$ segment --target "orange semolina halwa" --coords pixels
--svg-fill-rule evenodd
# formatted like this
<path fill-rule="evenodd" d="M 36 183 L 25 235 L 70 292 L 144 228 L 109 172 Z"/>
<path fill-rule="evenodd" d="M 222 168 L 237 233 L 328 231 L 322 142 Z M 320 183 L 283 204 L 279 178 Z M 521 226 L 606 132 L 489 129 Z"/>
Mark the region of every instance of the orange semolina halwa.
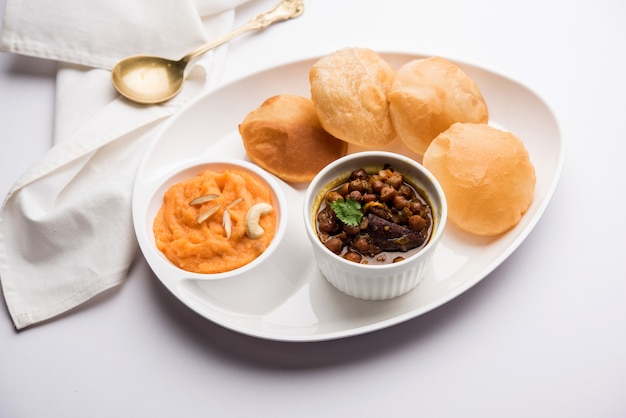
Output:
<path fill-rule="evenodd" d="M 268 186 L 245 171 L 237 170 L 227 170 L 223 172 L 215 172 L 208 170 L 196 176 L 173 185 L 165 192 L 163 204 L 154 220 L 153 230 L 157 247 L 171 262 L 182 269 L 192 272 L 210 274 L 230 271 L 245 265 L 255 259 L 268 247 L 276 232 L 277 218 L 275 210 L 260 217 L 259 224 L 265 232 L 262 236 L 256 239 L 249 238 L 246 234 L 245 218 L 249 209 L 257 203 L 272 203 L 271 191 Z M 197 197 L 212 195 L 212 200 L 197 204 L 191 204 Z M 202 215 L 210 212 L 217 205 L 218 209 L 205 220 Z M 224 225 L 224 217 L 230 215 L 230 229 Z"/>

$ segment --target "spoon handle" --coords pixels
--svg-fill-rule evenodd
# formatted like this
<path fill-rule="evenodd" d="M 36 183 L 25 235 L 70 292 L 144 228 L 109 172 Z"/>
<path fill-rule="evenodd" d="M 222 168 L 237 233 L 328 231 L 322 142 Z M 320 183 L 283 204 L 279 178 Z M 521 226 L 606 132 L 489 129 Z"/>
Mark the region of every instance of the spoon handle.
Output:
<path fill-rule="evenodd" d="M 275 7 L 268 11 L 257 15 L 247 23 L 222 37 L 216 40 L 201 46 L 183 57 L 179 62 L 187 63 L 202 54 L 227 42 L 236 37 L 248 31 L 259 29 L 263 29 L 274 23 L 286 20 L 300 16 L 304 10 L 304 5 L 303 0 L 281 0 Z"/>

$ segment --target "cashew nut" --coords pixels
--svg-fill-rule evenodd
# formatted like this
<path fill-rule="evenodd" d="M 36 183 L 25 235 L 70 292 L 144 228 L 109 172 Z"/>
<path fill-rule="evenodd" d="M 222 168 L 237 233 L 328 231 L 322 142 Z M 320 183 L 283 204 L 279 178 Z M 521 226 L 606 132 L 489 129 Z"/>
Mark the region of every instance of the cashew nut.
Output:
<path fill-rule="evenodd" d="M 261 237 L 265 232 L 263 228 L 259 225 L 259 221 L 261 216 L 272 212 L 273 208 L 270 204 L 262 202 L 254 205 L 248 210 L 245 220 L 246 232 L 249 238 L 253 239 L 257 239 Z"/>

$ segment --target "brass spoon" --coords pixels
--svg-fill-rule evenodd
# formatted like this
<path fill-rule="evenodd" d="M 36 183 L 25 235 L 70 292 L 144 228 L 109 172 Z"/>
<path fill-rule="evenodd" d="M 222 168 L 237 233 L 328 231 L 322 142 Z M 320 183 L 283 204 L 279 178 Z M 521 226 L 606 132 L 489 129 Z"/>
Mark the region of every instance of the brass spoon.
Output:
<path fill-rule="evenodd" d="M 302 0 L 282 0 L 271 10 L 257 15 L 246 24 L 217 40 L 204 45 L 196 49 L 177 61 L 151 56 L 139 55 L 126 58 L 117 63 L 112 71 L 112 82 L 117 91 L 127 98 L 138 103 L 149 104 L 160 103 L 168 100 L 177 95 L 182 88 L 185 77 L 185 67 L 194 59 L 202 54 L 227 42 L 239 35 L 252 30 L 265 28 L 274 23 L 297 17 L 303 13 L 304 8 Z"/>

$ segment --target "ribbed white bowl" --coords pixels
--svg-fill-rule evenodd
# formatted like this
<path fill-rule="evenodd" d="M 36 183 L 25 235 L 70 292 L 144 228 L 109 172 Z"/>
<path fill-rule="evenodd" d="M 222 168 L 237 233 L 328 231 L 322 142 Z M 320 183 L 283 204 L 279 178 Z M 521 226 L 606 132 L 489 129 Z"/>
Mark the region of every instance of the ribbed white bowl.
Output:
<path fill-rule="evenodd" d="M 447 206 L 444 194 L 439 184 L 432 174 L 416 161 L 398 154 L 379 151 L 367 151 L 349 155 L 338 160 L 325 167 L 313 180 L 307 190 L 304 202 L 304 217 L 307 234 L 311 242 L 317 264 L 324 277 L 339 290 L 353 297 L 369 300 L 379 300 L 390 299 L 404 294 L 415 288 L 423 279 L 431 263 L 434 251 L 442 236 L 447 217 Z M 373 168 L 381 168 L 388 163 L 397 170 L 403 173 L 408 181 L 425 193 L 433 211 L 434 227 L 430 240 L 422 250 L 401 262 L 382 265 L 359 264 L 345 259 L 328 250 L 318 238 L 315 226 L 315 216 L 323 195 L 328 189 L 327 185 L 359 168 L 364 168 L 368 171 Z"/>

